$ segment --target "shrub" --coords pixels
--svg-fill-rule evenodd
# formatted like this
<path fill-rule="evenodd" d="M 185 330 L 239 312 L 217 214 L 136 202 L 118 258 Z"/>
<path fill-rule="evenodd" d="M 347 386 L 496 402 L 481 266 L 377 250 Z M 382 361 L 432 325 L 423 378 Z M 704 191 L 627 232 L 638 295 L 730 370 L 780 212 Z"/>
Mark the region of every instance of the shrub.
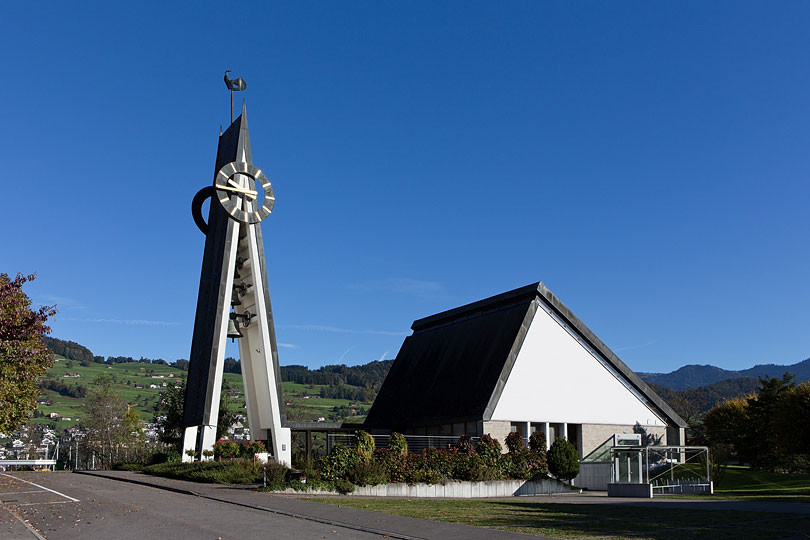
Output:
<path fill-rule="evenodd" d="M 290 469 L 273 459 L 270 459 L 262 466 L 266 479 L 268 485 L 281 485 L 286 481 L 288 473 Z"/>
<path fill-rule="evenodd" d="M 343 445 L 335 445 L 329 454 L 321 459 L 321 472 L 324 479 L 330 481 L 335 482 L 345 478 L 347 470 L 354 466 L 359 460 L 359 455 Z"/>
<path fill-rule="evenodd" d="M 580 472 L 579 459 L 576 448 L 569 442 L 564 439 L 556 439 L 547 453 L 548 468 L 550 473 L 557 478 L 564 481 L 573 479 Z"/>
<path fill-rule="evenodd" d="M 150 465 L 169 462 L 181 462 L 181 457 L 180 453 L 176 450 L 172 449 L 172 450 L 156 452 L 151 455 L 149 461 Z"/>
<path fill-rule="evenodd" d="M 239 452 L 239 447 L 236 442 L 226 439 L 219 439 L 214 445 L 214 456 L 218 459 L 231 459 L 236 457 Z"/>
<path fill-rule="evenodd" d="M 512 454 L 519 453 L 525 450 L 525 445 L 522 437 L 519 432 L 510 432 L 505 439 L 505 443 L 509 453 Z"/>
<path fill-rule="evenodd" d="M 383 468 L 386 475 L 387 481 L 397 483 L 405 481 L 405 458 L 408 453 L 400 454 L 395 450 L 389 448 L 385 449 L 377 449 L 374 454 L 374 461 L 380 464 Z"/>
<path fill-rule="evenodd" d="M 361 460 L 368 462 L 371 458 L 375 449 L 375 443 L 373 437 L 365 431 L 360 430 L 355 433 L 355 450 Z"/>
<path fill-rule="evenodd" d="M 539 431 L 534 431 L 529 438 L 529 446 L 530 450 L 537 452 L 539 451 L 546 452 L 546 438 L 544 433 Z"/>
<path fill-rule="evenodd" d="M 355 485 L 363 486 L 372 485 L 377 485 L 386 483 L 387 479 L 385 468 L 382 464 L 370 460 L 368 461 L 359 461 L 346 471 L 346 479 Z"/>
<path fill-rule="evenodd" d="M 354 491 L 355 487 L 350 481 L 343 479 L 339 479 L 334 482 L 335 489 L 340 493 L 345 494 L 350 493 Z"/>
<path fill-rule="evenodd" d="M 258 440 L 254 441 L 247 441 L 243 443 L 239 449 L 240 456 L 246 458 L 253 459 L 255 455 L 261 453 L 266 452 L 266 448 L 262 442 Z"/>
<path fill-rule="evenodd" d="M 548 465 L 545 451 L 538 451 L 530 450 L 528 453 L 528 464 L 531 474 L 530 478 L 535 479 L 539 479 L 546 478 L 548 474 Z"/>
<path fill-rule="evenodd" d="M 458 449 L 461 454 L 472 455 L 475 450 L 471 435 L 465 434 L 460 437 L 457 445 Z"/>
<path fill-rule="evenodd" d="M 421 454 L 409 454 L 405 460 L 405 481 L 410 484 L 419 483 L 437 484 L 442 482 L 446 477 L 430 466 L 430 460 L 427 455 L 427 451 L 436 449 L 427 449 Z"/>
<path fill-rule="evenodd" d="M 126 471 L 134 471 L 138 472 L 143 470 L 144 465 L 139 463 L 121 463 L 112 465 L 113 470 Z"/>
<path fill-rule="evenodd" d="M 394 432 L 389 436 L 388 445 L 388 449 L 394 454 L 400 456 L 404 458 L 408 452 L 408 445 L 407 441 L 403 435 L 399 433 Z"/>
<path fill-rule="evenodd" d="M 481 458 L 485 466 L 496 466 L 502 451 L 501 445 L 497 439 L 492 438 L 489 434 L 485 434 L 480 438 L 476 447 L 476 452 Z"/>

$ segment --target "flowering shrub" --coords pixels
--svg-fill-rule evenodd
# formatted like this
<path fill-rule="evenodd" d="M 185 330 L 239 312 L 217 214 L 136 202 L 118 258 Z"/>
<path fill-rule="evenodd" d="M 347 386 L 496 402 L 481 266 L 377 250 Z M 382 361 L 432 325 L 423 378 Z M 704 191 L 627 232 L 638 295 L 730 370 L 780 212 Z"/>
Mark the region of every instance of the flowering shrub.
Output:
<path fill-rule="evenodd" d="M 499 480 L 508 478 L 521 479 L 545 477 L 547 470 L 545 452 L 529 450 L 524 447 L 508 454 L 502 454 L 500 442 L 486 434 L 474 449 L 469 436 L 462 437 L 458 446 L 446 449 L 429 448 L 418 454 L 410 454 L 403 450 L 407 443 L 400 445 L 400 441 L 385 448 L 374 450 L 368 459 L 364 459 L 357 446 L 353 450 L 341 445 L 334 446 L 329 454 L 320 460 L 321 477 L 336 486 L 339 482 L 360 485 L 373 485 L 385 482 L 427 483 L 431 484 L 442 483 L 451 479 L 473 481 Z"/>
<path fill-rule="evenodd" d="M 266 452 L 266 449 L 264 445 L 261 441 L 255 440 L 257 441 L 247 441 L 243 443 L 240 449 L 240 456 L 247 458 L 253 458 L 256 454 Z"/>
<path fill-rule="evenodd" d="M 214 445 L 213 449 L 215 458 L 218 459 L 231 459 L 236 457 L 239 453 L 239 447 L 236 442 L 226 439 L 219 439 Z"/>
<path fill-rule="evenodd" d="M 525 445 L 522 437 L 519 432 L 510 432 L 505 439 L 505 443 L 509 453 L 514 454 L 519 453 L 525 450 Z"/>
<path fill-rule="evenodd" d="M 496 466 L 502 451 L 501 444 L 496 439 L 492 438 L 489 434 L 485 434 L 480 438 L 476 447 L 476 452 L 486 466 Z"/>
<path fill-rule="evenodd" d="M 460 437 L 457 447 L 460 453 L 467 455 L 471 455 L 475 451 L 475 447 L 472 441 L 472 436 L 465 434 Z"/>
<path fill-rule="evenodd" d="M 535 451 L 539 451 L 546 452 L 546 438 L 544 432 L 536 431 L 532 433 L 529 439 L 529 446 L 530 450 Z"/>

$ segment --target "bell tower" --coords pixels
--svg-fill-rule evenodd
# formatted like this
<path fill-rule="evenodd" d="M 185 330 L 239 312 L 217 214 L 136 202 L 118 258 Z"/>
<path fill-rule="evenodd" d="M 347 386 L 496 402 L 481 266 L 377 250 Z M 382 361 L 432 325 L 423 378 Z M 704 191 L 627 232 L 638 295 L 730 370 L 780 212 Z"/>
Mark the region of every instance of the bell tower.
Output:
<path fill-rule="evenodd" d="M 183 419 L 183 461 L 195 459 L 185 453 L 193 450 L 197 459 L 204 459 L 202 452 L 214 448 L 223 375 L 226 338 L 237 339 L 242 372 L 251 440 L 265 440 L 269 451 L 280 462 L 291 465 L 290 431 L 284 416 L 278 353 L 269 292 L 261 222 L 270 215 L 275 200 L 272 186 L 264 173 L 253 165 L 245 104 L 240 114 L 219 138 L 213 183 L 199 191 L 192 202 L 192 212 L 195 222 L 205 236 L 205 243 L 187 380 Z M 211 198 L 207 222 L 202 215 L 202 203 Z M 241 84 L 229 90 L 242 90 L 247 85 L 241 80 Z"/>

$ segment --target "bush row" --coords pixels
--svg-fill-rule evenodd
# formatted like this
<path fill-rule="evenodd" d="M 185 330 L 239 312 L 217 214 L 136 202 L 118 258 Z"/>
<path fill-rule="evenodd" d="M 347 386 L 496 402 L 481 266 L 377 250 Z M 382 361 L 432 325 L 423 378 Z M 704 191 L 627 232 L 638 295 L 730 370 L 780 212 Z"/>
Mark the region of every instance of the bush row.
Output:
<path fill-rule="evenodd" d="M 333 483 L 344 482 L 362 486 L 389 483 L 442 483 L 448 480 L 479 481 L 507 479 L 522 479 L 545 478 L 548 472 L 545 449 L 545 440 L 542 434 L 536 432 L 530 440 L 530 448 L 526 448 L 519 434 L 511 434 L 507 439 L 508 452 L 503 454 L 500 442 L 486 434 L 475 445 L 469 436 L 463 436 L 457 445 L 446 449 L 427 448 L 419 454 L 408 454 L 407 443 L 402 435 L 395 433 L 389 438 L 388 448 L 375 449 L 373 437 L 362 431 L 357 431 L 355 447 L 351 449 L 341 445 L 335 446 L 328 455 L 320 460 L 319 472 L 322 479 Z"/>

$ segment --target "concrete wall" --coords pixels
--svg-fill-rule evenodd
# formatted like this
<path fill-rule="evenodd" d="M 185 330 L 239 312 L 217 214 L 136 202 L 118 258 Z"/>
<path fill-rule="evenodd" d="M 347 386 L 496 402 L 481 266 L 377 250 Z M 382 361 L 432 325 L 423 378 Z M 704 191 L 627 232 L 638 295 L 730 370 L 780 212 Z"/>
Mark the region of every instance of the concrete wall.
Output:
<path fill-rule="evenodd" d="M 556 480 L 550 479 L 528 481 L 520 480 L 510 480 L 483 482 L 469 482 L 451 481 L 444 484 L 418 484 L 410 485 L 402 483 L 373 486 L 357 486 L 351 495 L 364 496 L 423 498 L 454 498 L 465 499 L 495 497 L 522 496 L 540 495 L 547 494 L 581 492 L 577 489 L 573 490 L 568 486 Z M 324 494 L 328 492 L 312 491 L 311 494 Z M 296 493 L 289 487 L 286 493 Z"/>
<path fill-rule="evenodd" d="M 606 491 L 608 485 L 611 481 L 611 463 L 600 463 L 586 462 L 580 464 L 580 472 L 576 478 L 572 481 L 572 485 L 583 489 Z"/>

